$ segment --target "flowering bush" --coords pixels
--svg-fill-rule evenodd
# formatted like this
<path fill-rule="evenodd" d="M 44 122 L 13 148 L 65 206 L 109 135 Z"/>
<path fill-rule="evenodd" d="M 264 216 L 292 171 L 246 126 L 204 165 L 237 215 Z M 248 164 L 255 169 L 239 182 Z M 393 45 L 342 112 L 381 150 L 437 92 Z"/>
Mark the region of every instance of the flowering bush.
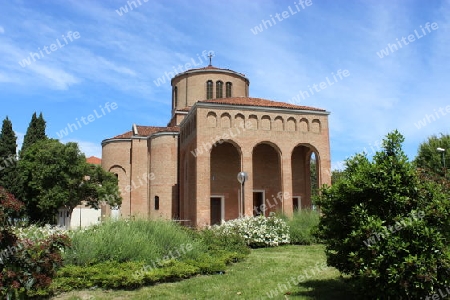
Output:
<path fill-rule="evenodd" d="M 24 240 L 26 239 L 35 242 L 49 238 L 54 235 L 66 235 L 70 232 L 62 227 L 56 226 L 52 226 L 48 224 L 42 227 L 33 224 L 29 226 L 25 227 L 20 227 L 16 226 L 11 228 L 13 232 L 19 240 Z"/>
<path fill-rule="evenodd" d="M 4 189 L 0 186 L 0 293 L 0 299 L 7 299 L 24 298 L 27 296 L 35 296 L 47 289 L 56 273 L 56 269 L 62 265 L 61 250 L 70 243 L 67 235 L 59 233 L 46 236 L 39 236 L 36 231 L 28 236 L 23 232 L 24 236 L 17 236 L 11 227 L 10 221 L 18 216 L 24 205 Z M 15 231 L 21 231 L 17 227 Z"/>
<path fill-rule="evenodd" d="M 289 227 L 285 221 L 275 216 L 272 215 L 268 217 L 261 216 L 253 217 L 246 217 L 229 221 L 221 225 L 215 225 L 210 228 L 223 234 L 231 234 L 236 233 L 243 237 L 248 245 L 251 247 L 271 247 L 290 243 Z"/>

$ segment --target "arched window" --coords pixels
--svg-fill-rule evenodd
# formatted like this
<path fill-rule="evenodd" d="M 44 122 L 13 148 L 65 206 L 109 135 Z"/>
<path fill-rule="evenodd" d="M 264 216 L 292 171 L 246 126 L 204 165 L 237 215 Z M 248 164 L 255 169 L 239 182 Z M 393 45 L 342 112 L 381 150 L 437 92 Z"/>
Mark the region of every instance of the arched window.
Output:
<path fill-rule="evenodd" d="M 227 98 L 232 97 L 232 84 L 231 82 L 227 82 L 226 85 L 226 96 Z"/>
<path fill-rule="evenodd" d="M 221 81 L 217 81 L 216 84 L 216 98 L 223 98 L 223 82 Z"/>
<path fill-rule="evenodd" d="M 177 100 L 178 96 L 177 93 L 177 87 L 176 85 L 173 89 L 173 98 L 174 108 L 177 107 Z"/>
<path fill-rule="evenodd" d="M 159 196 L 155 196 L 155 201 L 154 206 L 155 204 L 155 210 L 159 210 Z"/>
<path fill-rule="evenodd" d="M 212 80 L 208 80 L 207 83 L 206 99 L 212 99 L 213 97 L 213 82 Z"/>

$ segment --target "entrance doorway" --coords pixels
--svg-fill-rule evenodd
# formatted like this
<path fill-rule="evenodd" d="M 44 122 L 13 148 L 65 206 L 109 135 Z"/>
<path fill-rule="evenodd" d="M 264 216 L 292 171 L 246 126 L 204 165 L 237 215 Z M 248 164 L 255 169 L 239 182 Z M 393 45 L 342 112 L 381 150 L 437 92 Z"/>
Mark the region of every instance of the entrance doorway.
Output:
<path fill-rule="evenodd" d="M 293 210 L 294 212 L 297 211 L 301 210 L 301 197 L 299 196 L 295 196 L 291 199 L 293 199 Z"/>
<path fill-rule="evenodd" d="M 223 197 L 219 196 L 214 196 L 210 198 L 210 225 L 220 225 L 224 219 L 223 212 Z"/>
<path fill-rule="evenodd" d="M 265 215 L 265 209 L 264 196 L 265 192 L 263 191 L 254 191 L 253 194 L 253 216 Z"/>

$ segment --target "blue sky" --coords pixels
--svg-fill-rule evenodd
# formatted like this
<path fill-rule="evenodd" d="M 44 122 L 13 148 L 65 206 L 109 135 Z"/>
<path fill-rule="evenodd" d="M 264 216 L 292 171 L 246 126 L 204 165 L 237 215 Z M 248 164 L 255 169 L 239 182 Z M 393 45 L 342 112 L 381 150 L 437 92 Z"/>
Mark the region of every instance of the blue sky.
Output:
<path fill-rule="evenodd" d="M 113 0 L 109 1 L 79 0 L 56 1 L 48 0 L 13 0 L 3 2 L 0 14 L 0 119 L 10 118 L 19 137 L 23 137 L 33 112 L 42 112 L 47 122 L 47 136 L 65 141 L 76 141 L 87 155 L 101 156 L 101 141 L 130 130 L 132 124 L 166 126 L 170 118 L 171 104 L 170 82 L 155 84 L 158 78 L 193 60 L 201 67 L 208 64 L 201 56 L 203 52 L 214 51 L 213 65 L 244 73 L 250 80 L 250 96 L 323 108 L 329 111 L 332 166 L 338 168 L 342 160 L 365 149 L 370 156 L 379 149 L 377 145 L 388 132 L 397 129 L 406 137 L 405 151 L 411 159 L 416 155 L 419 144 L 432 134 L 449 133 L 450 117 L 450 85 L 447 81 L 450 73 L 450 1 L 348 1 L 314 0 L 301 4 L 300 0 L 290 1 L 200 1 Z M 333 79 L 339 71 L 348 70 L 349 76 Z M 315 88 L 316 93 L 301 97 L 299 93 Z M 68 123 L 76 124 L 69 130 Z"/>

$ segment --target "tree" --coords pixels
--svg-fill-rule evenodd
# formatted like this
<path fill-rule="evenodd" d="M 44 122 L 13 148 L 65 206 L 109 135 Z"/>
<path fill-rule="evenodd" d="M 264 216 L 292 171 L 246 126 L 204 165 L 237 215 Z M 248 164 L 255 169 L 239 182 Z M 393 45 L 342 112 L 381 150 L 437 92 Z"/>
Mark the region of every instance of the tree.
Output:
<path fill-rule="evenodd" d="M 104 197 L 109 194 L 118 195 L 117 177 L 99 167 L 94 167 L 86 162 L 85 156 L 80 151 L 76 143 L 63 144 L 53 138 L 36 142 L 25 150 L 18 164 L 22 183 L 22 198 L 25 204 L 30 222 L 39 222 L 54 223 L 59 208 L 64 207 L 71 211 L 85 199 L 90 207 L 98 208 L 102 199 L 107 199 L 110 205 L 121 205 L 121 197 Z"/>
<path fill-rule="evenodd" d="M 331 174 L 331 183 L 332 185 L 336 183 L 342 179 L 344 175 L 345 171 L 346 170 L 333 170 Z"/>
<path fill-rule="evenodd" d="M 401 147 L 404 137 L 396 131 L 387 135 L 383 143 L 382 150 L 376 153 L 371 162 L 364 154 L 358 154 L 346 161 L 346 169 L 339 181 L 330 187 L 323 188 L 319 197 L 319 203 L 323 211 L 319 226 L 319 235 L 325 241 L 327 261 L 328 265 L 335 267 L 344 274 L 349 274 L 352 282 L 370 298 L 393 299 L 420 299 L 448 285 L 450 281 L 450 259 L 448 255 L 448 241 L 450 237 L 450 221 L 448 214 L 450 207 L 449 195 L 445 193 L 440 185 L 420 177 L 414 164 L 408 160 Z"/>
<path fill-rule="evenodd" d="M 444 156 L 447 168 L 450 168 L 450 135 L 445 135 L 441 134 L 440 138 L 435 135 L 428 138 L 426 142 L 420 144 L 417 157 L 415 158 L 415 162 L 419 168 L 423 169 L 427 172 L 443 177 L 446 172 L 449 175 L 444 169 L 444 165 L 442 152 L 438 152 L 436 148 L 441 148 L 445 149 Z"/>
<path fill-rule="evenodd" d="M 7 189 L 14 194 L 17 192 L 17 179 L 18 177 L 16 165 L 17 159 L 16 151 L 17 145 L 17 138 L 13 130 L 11 121 L 6 117 L 3 121 L 1 130 L 0 135 L 0 185 Z"/>
<path fill-rule="evenodd" d="M 21 156 L 23 151 L 38 141 L 42 140 L 47 139 L 46 132 L 45 134 L 46 127 L 46 123 L 43 117 L 42 113 L 41 112 L 38 118 L 36 115 L 36 111 L 32 116 L 32 118 L 26 132 L 20 153 L 20 157 Z"/>

